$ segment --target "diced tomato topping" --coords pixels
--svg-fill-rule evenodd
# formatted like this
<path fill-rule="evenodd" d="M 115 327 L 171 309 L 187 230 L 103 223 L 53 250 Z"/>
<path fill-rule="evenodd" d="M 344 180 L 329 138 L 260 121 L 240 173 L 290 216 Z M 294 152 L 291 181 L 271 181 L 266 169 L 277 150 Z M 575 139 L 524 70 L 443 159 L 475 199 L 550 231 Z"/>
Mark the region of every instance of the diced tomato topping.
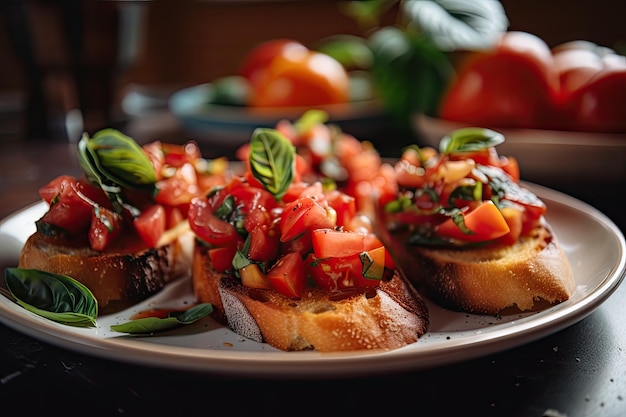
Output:
<path fill-rule="evenodd" d="M 296 252 L 292 252 L 284 255 L 270 268 L 266 275 L 272 286 L 275 290 L 284 295 L 291 298 L 299 298 L 303 296 L 306 286 L 306 278 L 305 265 L 300 254 Z"/>
<path fill-rule="evenodd" d="M 88 229 L 91 223 L 92 213 L 95 202 L 87 198 L 80 190 L 79 181 L 62 181 L 59 194 L 53 200 L 48 212 L 42 217 L 42 221 L 62 228 L 75 235 L 85 233 Z"/>
<path fill-rule="evenodd" d="M 173 176 L 158 181 L 156 185 L 158 191 L 155 197 L 155 201 L 161 204 L 173 206 L 189 203 L 193 197 L 199 196 L 199 191 L 197 183 L 197 177 L 195 169 L 190 163 L 186 163 L 176 170 Z"/>
<path fill-rule="evenodd" d="M 523 228 L 523 209 L 520 207 L 506 207 L 501 210 L 501 212 L 510 230 L 508 233 L 499 238 L 498 237 L 498 242 L 507 245 L 512 245 L 516 243 L 519 239 L 522 234 Z"/>
<path fill-rule="evenodd" d="M 165 231 L 167 222 L 166 215 L 166 210 L 161 204 L 155 204 L 142 212 L 133 222 L 135 230 L 144 242 L 150 247 L 157 247 L 159 240 Z"/>
<path fill-rule="evenodd" d="M 98 251 L 102 251 L 121 233 L 122 229 L 121 224 L 123 220 L 121 216 L 114 212 L 103 207 L 95 206 L 92 212 L 92 218 L 89 231 L 89 240 L 91 248 Z"/>
<path fill-rule="evenodd" d="M 281 241 L 285 242 L 295 238 L 302 234 L 309 229 L 324 228 L 330 228 L 334 227 L 336 223 L 336 219 L 329 215 L 327 208 L 321 206 L 316 199 L 309 197 L 303 197 L 288 204 L 284 208 L 280 226 L 281 234 Z"/>
<path fill-rule="evenodd" d="M 72 176 L 66 175 L 62 175 L 54 179 L 44 186 L 39 189 L 39 194 L 42 199 L 48 203 L 51 203 L 54 198 L 61 193 L 62 188 L 69 184 L 76 182 L 76 178 Z"/>
<path fill-rule="evenodd" d="M 463 214 L 465 225 L 472 233 L 464 233 L 454 222 L 451 218 L 445 221 L 437 227 L 437 233 L 443 236 L 471 242 L 479 242 L 492 240 L 500 237 L 510 232 L 510 228 L 502 214 L 492 201 L 485 201 L 473 210 Z"/>
<path fill-rule="evenodd" d="M 233 225 L 217 217 L 213 213 L 213 209 L 206 198 L 202 197 L 197 197 L 192 200 L 189 207 L 188 218 L 191 230 L 201 239 L 212 245 L 221 246 L 232 244 L 242 239 Z"/>
<path fill-rule="evenodd" d="M 316 229 L 312 231 L 312 238 L 314 253 L 317 258 L 338 257 L 343 257 L 353 255 L 365 251 L 365 234 L 350 232 L 339 231 L 331 229 Z"/>
<path fill-rule="evenodd" d="M 232 261 L 234 256 L 238 249 L 236 244 L 232 244 L 226 246 L 220 247 L 216 247 L 208 249 L 208 255 L 212 265 L 215 270 L 219 272 L 225 272 L 233 269 L 232 265 Z"/>
<path fill-rule="evenodd" d="M 357 281 L 362 274 L 362 265 L 358 253 L 351 256 L 341 257 L 317 258 L 314 254 L 310 254 L 306 260 L 307 272 L 319 287 L 326 291 L 336 291 L 348 288 L 353 288 L 357 286 Z"/>
<path fill-rule="evenodd" d="M 270 225 L 264 224 L 252 229 L 249 233 L 250 243 L 248 252 L 248 256 L 251 260 L 258 261 L 269 261 L 277 258 L 280 252 L 280 236 L 278 230 Z"/>

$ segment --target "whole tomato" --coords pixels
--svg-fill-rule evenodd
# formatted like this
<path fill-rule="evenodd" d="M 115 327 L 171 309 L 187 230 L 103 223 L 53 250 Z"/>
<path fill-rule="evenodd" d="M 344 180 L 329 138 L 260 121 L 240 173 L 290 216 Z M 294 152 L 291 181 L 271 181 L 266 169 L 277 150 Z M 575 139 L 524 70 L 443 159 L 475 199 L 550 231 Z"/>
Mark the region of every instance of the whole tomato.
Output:
<path fill-rule="evenodd" d="M 568 99 L 570 94 L 579 88 L 587 82 L 604 67 L 603 60 L 597 49 L 596 45 L 587 41 L 571 41 L 559 45 L 552 50 L 556 67 L 559 74 L 560 85 L 559 100 L 564 101 Z"/>
<path fill-rule="evenodd" d="M 296 42 L 286 42 L 280 41 L 275 44 L 265 44 L 266 50 L 252 51 L 252 55 L 258 55 L 256 66 L 252 65 L 248 77 L 250 84 L 250 93 L 247 105 L 254 107 L 275 107 L 316 106 L 349 102 L 350 82 L 348 74 L 344 67 L 336 60 L 328 55 L 311 50 Z M 272 51 L 276 54 L 270 59 Z"/>
<path fill-rule="evenodd" d="M 561 86 L 557 105 L 561 113 L 562 129 L 571 130 L 613 133 L 626 132 L 626 74 L 626 57 L 615 53 L 612 49 L 600 46 L 588 41 L 572 41 L 560 45 L 554 48 L 553 52 L 561 80 Z"/>
<path fill-rule="evenodd" d="M 550 48 L 542 39 L 530 33 L 515 31 L 509 31 L 504 34 L 493 50 L 472 53 L 467 61 L 459 67 L 457 76 L 443 95 L 439 115 L 445 119 L 489 127 L 544 128 L 551 127 L 555 122 L 553 101 L 558 93 L 559 79 Z"/>
<path fill-rule="evenodd" d="M 304 45 L 294 40 L 285 38 L 278 38 L 259 43 L 248 52 L 241 63 L 238 70 L 238 74 L 246 78 L 253 84 L 257 78 L 259 73 L 263 71 L 275 57 L 281 54 L 288 48 L 298 48 L 307 49 Z"/>
<path fill-rule="evenodd" d="M 567 119 L 571 121 L 573 130 L 596 132 L 613 133 L 626 133 L 626 67 L 605 67 L 582 86 L 573 92 L 564 106 Z"/>

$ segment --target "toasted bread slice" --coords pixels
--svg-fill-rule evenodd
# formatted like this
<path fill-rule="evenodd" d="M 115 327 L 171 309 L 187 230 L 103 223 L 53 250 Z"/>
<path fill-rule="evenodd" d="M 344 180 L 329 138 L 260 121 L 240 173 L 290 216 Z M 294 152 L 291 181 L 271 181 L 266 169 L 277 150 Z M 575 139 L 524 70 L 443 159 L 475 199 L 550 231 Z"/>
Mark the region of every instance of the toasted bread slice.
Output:
<path fill-rule="evenodd" d="M 256 289 L 243 286 L 239 279 L 217 272 L 213 269 L 204 247 L 196 244 L 192 278 L 197 302 L 210 302 L 215 308 L 215 316 L 229 325 L 234 332 L 259 342 L 265 342 L 284 351 L 316 350 L 323 352 L 373 349 L 388 350 L 399 348 L 415 342 L 426 332 L 428 324 L 428 310 L 423 300 L 411 285 L 398 273 L 375 289 L 329 293 L 312 287 L 302 299 L 288 299 L 272 289 Z"/>
<path fill-rule="evenodd" d="M 506 308 L 511 312 L 532 310 L 541 303 L 555 304 L 569 299 L 576 288 L 572 270 L 567 257 L 548 223 L 544 220 L 529 236 L 523 238 L 513 246 L 492 246 L 454 249 L 419 246 L 407 246 L 406 241 L 407 236 L 401 233 L 381 233 L 383 240 L 393 253 L 398 263 L 407 273 L 407 277 L 424 296 L 447 308 L 455 310 L 479 314 L 502 314 Z"/>
<path fill-rule="evenodd" d="M 177 278 L 190 275 L 193 239 L 191 232 L 187 231 L 157 248 L 141 248 L 102 253 L 85 246 L 75 247 L 58 243 L 38 231 L 28 238 L 21 252 L 18 267 L 23 268 L 38 269 L 69 276 L 81 282 L 91 290 L 98 302 L 99 308 L 103 309 L 113 302 L 134 302 L 142 300 L 158 292 L 169 282 Z"/>

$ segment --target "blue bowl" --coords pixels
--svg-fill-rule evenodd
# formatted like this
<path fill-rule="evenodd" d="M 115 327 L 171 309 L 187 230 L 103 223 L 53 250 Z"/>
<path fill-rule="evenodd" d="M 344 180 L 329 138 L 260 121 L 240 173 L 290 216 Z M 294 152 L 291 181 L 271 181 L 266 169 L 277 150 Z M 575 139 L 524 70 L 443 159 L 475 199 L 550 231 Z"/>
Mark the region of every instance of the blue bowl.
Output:
<path fill-rule="evenodd" d="M 178 90 L 169 98 L 169 107 L 186 134 L 201 145 L 212 145 L 220 148 L 235 149 L 250 140 L 253 130 L 258 127 L 266 127 L 273 128 L 280 119 L 295 121 L 306 111 L 310 109 L 305 107 L 273 108 L 257 108 L 223 105 L 212 103 L 215 88 L 210 82 Z M 354 101 L 342 104 L 315 107 L 316 109 L 325 110 L 329 116 L 328 122 L 339 126 L 344 132 L 363 140 L 369 140 L 380 135 L 391 121 L 379 101 L 372 99 Z"/>

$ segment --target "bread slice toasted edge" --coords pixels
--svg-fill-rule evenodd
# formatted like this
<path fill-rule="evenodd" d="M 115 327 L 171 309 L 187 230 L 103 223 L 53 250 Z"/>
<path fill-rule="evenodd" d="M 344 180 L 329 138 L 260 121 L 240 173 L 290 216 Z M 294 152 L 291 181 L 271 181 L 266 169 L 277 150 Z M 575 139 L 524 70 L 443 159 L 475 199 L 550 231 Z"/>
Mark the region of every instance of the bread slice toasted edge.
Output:
<path fill-rule="evenodd" d="M 414 343 L 427 331 L 429 320 L 426 304 L 412 286 L 397 272 L 391 280 L 382 282 L 378 288 L 367 291 L 355 291 L 342 294 L 330 294 L 319 289 L 310 288 L 302 299 L 290 299 L 273 290 L 247 288 L 238 279 L 217 272 L 213 269 L 205 247 L 197 243 L 194 252 L 192 279 L 196 302 L 208 302 L 214 305 L 214 315 L 238 334 L 260 342 L 265 342 L 283 351 L 315 350 L 321 352 L 334 352 L 372 349 L 377 350 L 391 350 Z"/>
<path fill-rule="evenodd" d="M 568 300 L 575 290 L 576 286 L 571 265 L 553 230 L 543 218 L 541 224 L 535 228 L 530 236 L 524 238 L 513 246 L 507 246 L 460 249 L 445 249 L 420 246 L 408 246 L 406 242 L 407 234 L 393 233 L 383 234 L 383 240 L 391 249 L 407 277 L 422 294 L 438 304 L 449 309 L 471 313 L 492 315 L 533 310 L 546 303 L 555 304 Z"/>
<path fill-rule="evenodd" d="M 37 231 L 29 237 L 21 250 L 18 267 L 43 270 L 48 272 L 70 276 L 88 287 L 96 298 L 100 310 L 117 303 L 121 305 L 141 301 L 158 292 L 168 283 L 184 276 L 190 276 L 193 246 L 192 232 L 188 231 L 157 248 L 146 248 L 137 252 L 105 253 L 94 251 L 87 247 L 74 247 L 56 244 Z"/>

